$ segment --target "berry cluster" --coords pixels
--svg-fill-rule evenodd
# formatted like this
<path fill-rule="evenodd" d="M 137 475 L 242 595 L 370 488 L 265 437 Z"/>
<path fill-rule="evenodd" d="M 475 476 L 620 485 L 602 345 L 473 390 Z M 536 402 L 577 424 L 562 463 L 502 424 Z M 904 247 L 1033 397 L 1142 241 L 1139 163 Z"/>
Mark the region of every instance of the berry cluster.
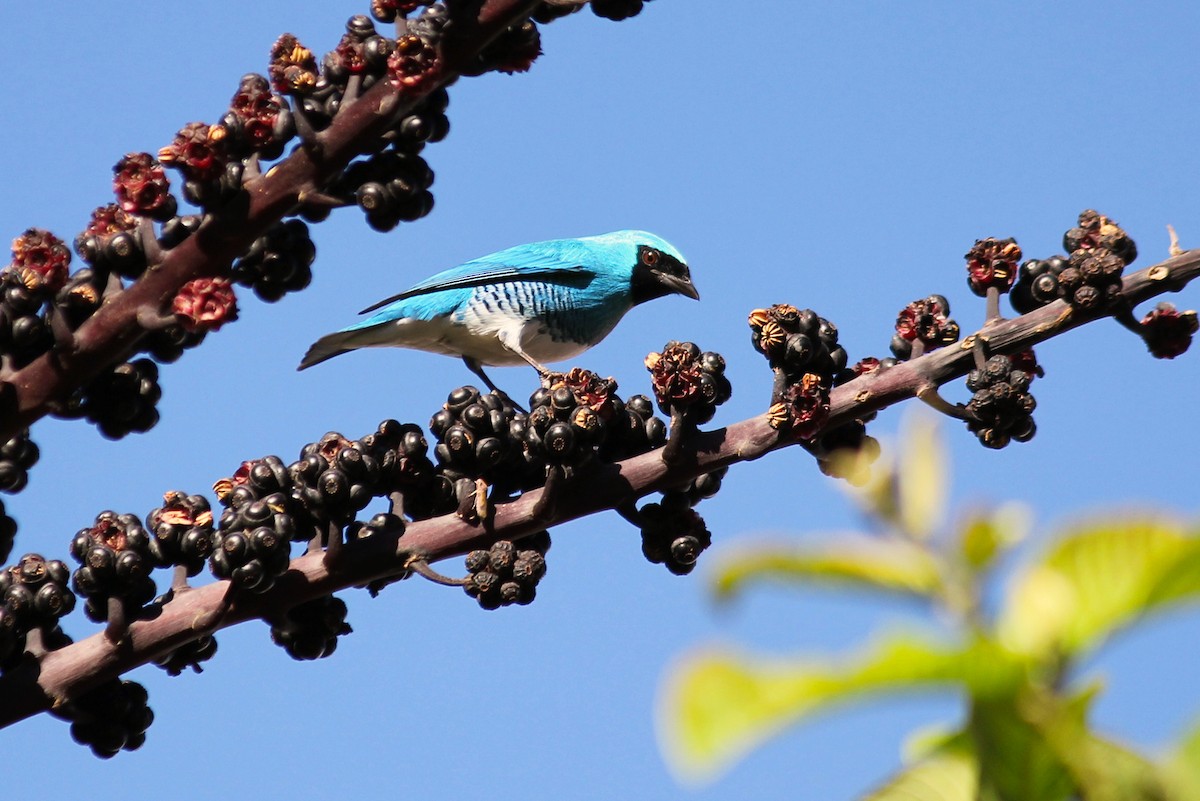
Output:
<path fill-rule="evenodd" d="M 509 495 L 541 485 L 550 466 L 572 471 L 595 459 L 620 459 L 658 447 L 665 441 L 666 425 L 653 415 L 651 400 L 639 394 L 624 402 L 616 393 L 617 383 L 577 367 L 567 373 L 554 374 L 545 386 L 531 394 L 529 413 L 517 411 L 511 401 L 501 393 L 482 394 L 472 385 L 454 389 L 441 410 L 431 419 L 430 430 L 436 439 L 435 452 L 443 479 L 473 489 L 470 479 L 482 478 L 500 494 Z"/>
<path fill-rule="evenodd" d="M 637 15 L 643 10 L 644 3 L 650 0 L 592 0 L 590 7 L 597 16 L 615 21 L 621 21 Z"/>
<path fill-rule="evenodd" d="M 132 362 L 122 363 L 102 373 L 59 405 L 54 414 L 61 418 L 70 419 L 85 418 L 97 426 L 103 436 L 114 440 L 122 438 L 132 432 L 143 433 L 153 427 L 160 419 L 156 406 L 161 397 L 161 390 L 157 382 L 158 370 L 154 362 L 147 359 L 139 359 Z"/>
<path fill-rule="evenodd" d="M 914 343 L 919 343 L 921 353 L 959 341 L 960 331 L 958 324 L 949 318 L 950 308 L 948 300 L 943 295 L 931 295 L 909 303 L 898 315 L 895 327 L 896 332 L 889 347 L 896 359 L 905 360 L 913 357 Z"/>
<path fill-rule="evenodd" d="M 494 543 L 489 550 L 475 550 L 468 553 L 465 560 L 468 574 L 464 587 L 466 593 L 475 599 L 482 608 L 490 610 L 514 604 L 527 605 L 535 599 L 537 585 L 546 572 L 545 556 L 551 544 L 548 532 L 542 531 L 515 542 L 503 540 Z"/>
<path fill-rule="evenodd" d="M 381 473 L 378 460 L 359 443 L 349 441 L 336 432 L 329 432 L 317 442 L 306 445 L 301 452 L 301 459 L 288 469 L 295 484 L 293 494 L 314 518 L 347 524 L 381 489 Z"/>
<path fill-rule="evenodd" d="M 1088 311 L 1108 310 L 1121 295 L 1123 269 L 1137 258 L 1136 244 L 1118 224 L 1093 210 L 1086 210 L 1079 215 L 1078 225 L 1064 233 L 1063 246 L 1070 256 L 1058 256 L 1043 260 L 1032 260 L 1022 265 L 1018 282 L 1013 291 L 1012 305 L 1020 313 L 1025 313 L 1060 298 L 1076 308 Z"/>
<path fill-rule="evenodd" d="M 423 519 L 453 511 L 455 504 L 454 484 L 436 469 L 428 454 L 428 444 L 420 427 L 412 423 L 405 424 L 389 419 L 380 423 L 376 431 L 360 439 L 361 448 L 378 462 L 380 470 L 379 494 L 399 494 L 403 501 L 403 513 L 414 520 Z M 371 527 L 381 520 L 376 516 L 366 526 Z"/>
<path fill-rule="evenodd" d="M 170 192 L 170 185 L 160 164 L 149 153 L 128 153 L 114 167 L 113 188 L 121 211 L 127 214 L 150 218 L 162 222 L 174 217 L 177 211 L 177 202 Z"/>
<path fill-rule="evenodd" d="M 214 489 L 225 508 L 219 520 L 219 541 L 209 561 L 212 572 L 219 578 L 230 579 L 237 587 L 254 592 L 264 592 L 273 587 L 276 579 L 286 571 L 290 560 L 290 543 L 294 539 L 307 537 L 305 527 L 298 526 L 292 513 L 299 506 L 289 493 L 293 486 L 292 477 L 277 457 L 269 456 L 256 462 L 245 462 L 232 478 L 217 482 Z"/>
<path fill-rule="evenodd" d="M 444 475 L 453 480 L 480 477 L 492 484 L 502 481 L 508 490 L 520 489 L 526 482 L 517 476 L 525 473 L 520 444 L 521 438 L 512 436 L 514 428 L 522 432 L 514 405 L 505 395 L 493 392 L 482 394 L 474 386 L 462 386 L 451 392 L 441 410 L 434 414 L 428 427 L 436 442 L 434 453 Z"/>
<path fill-rule="evenodd" d="M 179 171 L 184 179 L 182 190 L 183 197 L 191 204 L 202 207 L 218 207 L 228 202 L 240 193 L 245 167 L 243 162 L 233 158 L 224 145 L 226 137 L 225 127 L 192 121 L 179 130 L 171 143 L 158 151 L 158 161 Z"/>
<path fill-rule="evenodd" d="M 315 247 L 310 237 L 308 227 L 303 221 L 293 219 L 273 225 L 265 234 L 254 241 L 247 252 L 232 267 L 232 280 L 251 289 L 264 302 L 276 302 L 287 293 L 302 290 L 308 286 L 312 278 L 311 267 L 316 255 Z"/>
<path fill-rule="evenodd" d="M 1024 262 L 1019 268 L 1018 279 L 1011 291 L 1010 302 L 1015 310 L 1020 314 L 1026 314 L 1057 299 L 1059 295 L 1059 275 L 1070 265 L 1066 256 L 1057 255 L 1046 259 L 1031 259 Z"/>
<path fill-rule="evenodd" d="M 96 277 L 95 286 L 102 291 L 109 275 L 114 274 L 129 278 L 138 278 L 147 268 L 147 258 L 143 243 L 138 233 L 139 220 L 116 204 L 109 204 L 93 210 L 89 225 L 75 237 L 74 244 L 75 252 L 90 265 Z M 171 225 L 170 221 L 163 226 L 164 234 Z"/>
<path fill-rule="evenodd" d="M 659 409 L 675 418 L 675 413 L 682 413 L 684 422 L 693 425 L 703 424 L 711 420 L 718 406 L 726 402 L 732 395 L 731 384 L 724 374 L 726 365 L 723 357 L 715 352 L 702 352 L 695 343 L 669 341 L 661 352 L 647 354 L 644 362 L 651 375 L 651 383 Z"/>
<path fill-rule="evenodd" d="M 415 154 L 390 149 L 350 165 L 333 188 L 334 194 L 349 194 L 365 213 L 368 224 L 377 230 L 389 231 L 402 221 L 414 221 L 428 214 L 433 206 L 433 195 L 428 190 L 434 179 L 433 172 L 423 158 Z M 401 134 L 401 139 L 396 139 L 398 148 L 405 131 L 416 137 L 428 134 L 420 129 L 426 125 L 426 118 L 415 115 L 406 118 L 397 129 Z"/>
<path fill-rule="evenodd" d="M 281 155 L 285 144 L 295 135 L 294 124 L 291 112 L 284 99 L 271 91 L 270 81 L 258 74 L 250 73 L 242 77 L 238 90 L 232 98 L 229 109 L 212 131 L 226 152 L 234 158 L 243 159 L 256 154 L 259 158 L 273 160 Z"/>
<path fill-rule="evenodd" d="M 1036 434 L 1036 426 L 1032 417 L 1036 402 L 1029 390 L 1032 379 L 1043 374 L 1030 349 L 1012 357 L 1001 355 L 990 357 L 981 368 L 971 370 L 966 379 L 967 386 L 974 394 L 965 409 L 969 415 L 968 428 L 984 446 L 996 449 L 1005 447 L 1010 441 L 1027 442 Z"/>
<path fill-rule="evenodd" d="M 204 635 L 170 652 L 155 659 L 154 664 L 163 669 L 171 676 L 178 676 L 186 669 L 190 668 L 193 672 L 198 673 L 202 672 L 201 663 L 209 660 L 215 655 L 218 646 L 216 638 L 210 635 Z"/>
<path fill-rule="evenodd" d="M 12 493 L 20 492 L 28 483 L 28 471 L 40 458 L 40 449 L 30 438 L 28 428 L 21 430 L 18 434 L 0 446 L 0 491 Z M 4 559 L 6 554 L 0 552 L 0 560 Z M 0 542 L 4 538 L 0 534 Z"/>
<path fill-rule="evenodd" d="M 76 698 L 51 710 L 51 714 L 71 722 L 71 736 L 78 744 L 89 746 L 96 756 L 105 759 L 113 757 L 122 750 L 133 751 L 144 745 L 146 731 L 154 720 L 153 711 L 147 706 L 148 694 L 142 685 L 128 680 L 112 679 Z"/>
<path fill-rule="evenodd" d="M 45 559 L 40 554 L 25 554 L 15 565 L 0 571 L 0 667 L 10 667 L 12 659 L 20 655 L 25 634 L 35 628 L 47 632 L 55 630 L 59 619 L 73 610 L 77 599 L 68 587 L 69 569 L 62 561 Z"/>
<path fill-rule="evenodd" d="M 967 263 L 968 282 L 972 292 L 981 297 L 987 294 L 988 289 L 994 289 L 1001 293 L 1007 292 L 1013 286 L 1023 252 L 1014 239 L 1002 239 L 988 238 L 977 241 L 964 257 Z"/>
<path fill-rule="evenodd" d="M 1194 335 L 1200 327 L 1195 310 L 1180 312 L 1170 302 L 1161 302 L 1153 310 L 1144 316 L 1140 323 L 1142 337 L 1152 355 L 1157 358 L 1172 359 L 1187 351 Z"/>
<path fill-rule="evenodd" d="M 748 319 L 754 348 L 766 357 L 776 375 L 772 404 L 768 414 L 771 427 L 788 431 L 792 436 L 806 440 L 812 438 L 824 424 L 829 412 L 829 391 L 846 368 L 848 357 L 845 349 L 838 345 L 838 330 L 833 323 L 809 309 L 800 310 L 790 304 L 777 304 L 769 308 L 752 310 Z"/>
<path fill-rule="evenodd" d="M 61 241 L 45 230 L 30 228 L 12 242 L 12 263 L 0 271 L 0 357 L 15 367 L 22 367 L 50 349 L 54 339 L 43 311 L 66 283 L 70 252 Z"/>
<path fill-rule="evenodd" d="M 135 515 L 106 511 L 99 514 L 91 527 L 81 529 L 70 543 L 70 555 L 81 565 L 73 575 L 73 588 L 87 599 L 83 610 L 90 620 L 99 622 L 108 619 L 108 601 L 113 598 L 121 600 L 127 614 L 142 607 L 154 598 L 157 590 L 150 574 L 158 562 L 151 548 L 151 537 Z"/>
<path fill-rule="evenodd" d="M 542 54 L 540 32 L 533 20 L 525 20 L 508 28 L 482 50 L 473 63 L 464 70 L 463 74 L 476 75 L 491 71 L 499 71 L 507 74 L 529 71 L 534 61 Z"/>
<path fill-rule="evenodd" d="M 670 572 L 676 575 L 687 575 L 693 571 L 700 553 L 711 545 L 712 537 L 703 520 L 693 509 L 689 491 L 676 490 L 664 493 L 660 502 L 646 504 L 640 508 L 642 546 L 643 554 L 652 563 L 665 565 Z"/>
<path fill-rule="evenodd" d="M 217 541 L 213 525 L 213 515 L 208 501 L 201 495 L 188 495 L 179 491 L 168 491 L 163 498 L 163 505 L 154 509 L 146 516 L 145 525 L 151 536 L 149 548 L 158 566 L 181 566 L 189 577 L 199 573 L 206 560 L 213 554 Z"/>
<path fill-rule="evenodd" d="M 271 635 L 273 642 L 284 648 L 294 660 L 313 660 L 329 656 L 337 649 L 338 637 L 351 633 L 352 629 L 345 621 L 347 610 L 345 602 L 332 595 L 327 595 L 300 604 L 290 609 L 271 625 Z"/>

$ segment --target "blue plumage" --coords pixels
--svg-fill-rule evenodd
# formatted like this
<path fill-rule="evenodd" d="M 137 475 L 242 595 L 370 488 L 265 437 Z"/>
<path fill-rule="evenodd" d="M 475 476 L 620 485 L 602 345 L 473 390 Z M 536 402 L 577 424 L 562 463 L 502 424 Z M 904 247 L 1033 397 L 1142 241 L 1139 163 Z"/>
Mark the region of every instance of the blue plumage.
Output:
<path fill-rule="evenodd" d="M 321 338 L 311 347 L 298 368 L 303 369 L 347 351 L 364 347 L 399 346 L 459 356 L 493 389 L 481 366 L 519 364 L 524 360 L 545 374 L 542 364 L 570 358 L 600 342 L 633 306 L 670 293 L 699 298 L 683 256 L 665 240 L 644 231 L 620 231 L 599 236 L 528 243 L 487 255 L 435 275 L 363 311 L 371 315 L 360 322 Z"/>

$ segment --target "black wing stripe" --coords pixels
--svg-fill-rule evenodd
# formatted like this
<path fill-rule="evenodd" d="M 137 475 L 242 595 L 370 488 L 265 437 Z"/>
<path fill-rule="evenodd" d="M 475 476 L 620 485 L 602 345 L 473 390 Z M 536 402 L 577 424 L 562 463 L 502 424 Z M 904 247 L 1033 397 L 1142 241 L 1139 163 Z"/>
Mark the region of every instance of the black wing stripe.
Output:
<path fill-rule="evenodd" d="M 594 277 L 594 273 L 579 265 L 572 268 L 555 267 L 518 270 L 507 268 L 473 274 L 427 286 L 418 286 L 380 301 L 362 310 L 358 314 L 365 314 L 379 309 L 392 303 L 412 297 L 445 290 L 475 287 L 519 278 L 523 281 L 531 279 L 557 279 L 564 282 L 586 284 Z"/>

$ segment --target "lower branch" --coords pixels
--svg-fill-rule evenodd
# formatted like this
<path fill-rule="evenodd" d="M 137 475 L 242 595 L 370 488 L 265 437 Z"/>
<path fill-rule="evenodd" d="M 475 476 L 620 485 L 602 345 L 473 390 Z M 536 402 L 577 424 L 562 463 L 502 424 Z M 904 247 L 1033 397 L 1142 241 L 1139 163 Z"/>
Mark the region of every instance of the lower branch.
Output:
<path fill-rule="evenodd" d="M 667 463 L 656 450 L 613 464 L 601 464 L 586 474 L 587 491 L 571 492 L 572 478 L 562 477 L 553 505 L 542 502 L 543 492 L 531 492 L 496 506 L 486 526 L 466 521 L 454 514 L 411 523 L 400 534 L 389 530 L 345 543 L 333 573 L 322 552 L 310 552 L 293 560 L 287 573 L 266 594 L 230 593 L 229 581 L 220 581 L 175 594 L 158 616 L 130 623 L 119 646 L 101 632 L 5 673 L 0 679 L 0 727 L 22 720 L 184 645 L 211 627 L 221 628 L 257 618 L 342 589 L 396 575 L 415 566 L 462 554 L 502 539 L 514 540 L 554 525 L 608 509 L 629 509 L 632 500 L 673 487 L 736 462 L 753 460 L 794 442 L 782 439 L 763 414 L 716 430 L 695 432 L 678 443 L 680 458 Z M 974 341 L 984 340 L 990 354 L 1014 354 L 1105 315 L 1066 314 L 1068 306 L 1060 300 L 1013 320 L 991 320 L 985 329 L 958 346 L 950 346 L 860 377 L 832 390 L 827 430 L 915 396 L 924 388 L 957 379 L 975 367 Z M 1134 304 L 1169 291 L 1176 291 L 1200 275 L 1200 250 L 1191 250 L 1125 278 L 1123 295 Z"/>

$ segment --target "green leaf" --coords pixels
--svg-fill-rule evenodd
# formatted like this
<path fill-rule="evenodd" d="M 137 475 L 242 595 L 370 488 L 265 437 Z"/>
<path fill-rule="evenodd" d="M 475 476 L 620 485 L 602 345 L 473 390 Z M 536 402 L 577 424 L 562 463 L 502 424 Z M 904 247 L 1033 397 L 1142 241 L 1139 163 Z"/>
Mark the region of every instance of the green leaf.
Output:
<path fill-rule="evenodd" d="M 734 763 L 741 756 L 781 730 L 833 705 L 880 694 L 959 685 L 981 695 L 1001 692 L 1015 682 L 1015 665 L 986 640 L 967 645 L 946 645 L 898 634 L 847 660 L 768 661 L 716 650 L 687 656 L 665 675 L 659 694 L 658 715 L 660 742 L 666 761 L 679 777 L 693 781 L 709 781 Z"/>
<path fill-rule="evenodd" d="M 1173 797 L 1193 799 L 1200 798 L 1200 718 L 1183 735 L 1165 761 L 1164 772 L 1176 793 Z"/>
<path fill-rule="evenodd" d="M 1116 631 L 1163 606 L 1200 597 L 1200 540 L 1188 534 L 1182 523 L 1166 518 L 1144 517 L 1125 520 L 1107 520 L 1079 527 L 1060 540 L 1049 552 L 1014 583 L 997 625 L 1004 643 L 1013 649 L 1041 656 L 1059 652 L 1071 655 L 1097 646 Z"/>
<path fill-rule="evenodd" d="M 712 589 L 717 600 L 728 600 L 740 592 L 745 585 L 765 581 L 796 583 L 829 583 L 925 597 L 936 594 L 942 585 L 940 566 L 931 553 L 917 544 L 905 540 L 846 536 L 818 546 L 770 545 L 750 546 L 723 556 L 716 567 Z"/>
<path fill-rule="evenodd" d="M 1025 539 L 1030 528 L 1031 513 L 1024 504 L 1010 503 L 998 507 L 973 512 L 960 525 L 958 534 L 959 550 L 964 562 L 975 571 L 982 571 L 989 567 L 995 558 Z"/>
<path fill-rule="evenodd" d="M 907 767 L 876 790 L 862 797 L 862 801 L 975 801 L 979 798 L 978 765 L 974 756 L 968 750 L 954 750 L 940 753 Z"/>
<path fill-rule="evenodd" d="M 980 778 L 983 794 L 1001 801 L 1066 801 L 1075 791 L 1075 782 L 1055 751 L 1042 736 L 1019 712 L 1013 697 L 987 700 L 975 699 L 972 705 L 970 729 L 980 761 Z"/>

